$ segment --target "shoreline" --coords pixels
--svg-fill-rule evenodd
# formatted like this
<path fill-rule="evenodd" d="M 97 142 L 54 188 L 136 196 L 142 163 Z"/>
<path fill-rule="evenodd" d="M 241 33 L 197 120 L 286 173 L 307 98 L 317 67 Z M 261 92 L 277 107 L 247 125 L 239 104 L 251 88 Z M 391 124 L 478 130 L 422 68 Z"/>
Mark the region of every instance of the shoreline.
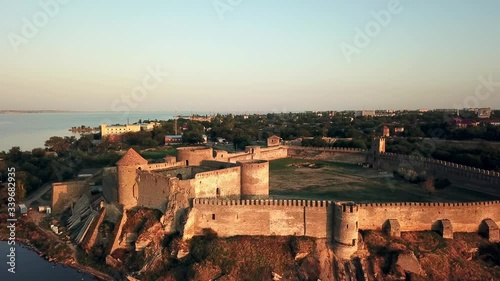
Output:
<path fill-rule="evenodd" d="M 92 276 L 96 279 L 100 281 L 116 280 L 112 277 L 105 273 L 91 267 L 79 264 L 76 260 L 71 260 L 74 262 L 64 261 L 60 261 L 52 258 L 41 251 L 34 246 L 29 240 L 20 238 L 22 239 L 16 239 L 17 246 L 25 247 L 39 255 L 39 257 L 51 263 L 56 263 L 62 266 L 66 266 L 78 271 L 78 272 L 82 272 L 88 274 Z M 0 241 L 6 242 L 9 240 L 2 237 L 0 237 Z"/>

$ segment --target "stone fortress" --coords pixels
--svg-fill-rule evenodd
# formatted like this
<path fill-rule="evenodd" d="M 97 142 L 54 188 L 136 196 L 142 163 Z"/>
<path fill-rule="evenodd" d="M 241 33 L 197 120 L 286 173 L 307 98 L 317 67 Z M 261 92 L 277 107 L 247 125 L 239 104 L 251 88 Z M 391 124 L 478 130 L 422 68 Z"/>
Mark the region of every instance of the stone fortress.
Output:
<path fill-rule="evenodd" d="M 207 147 L 181 147 L 177 149 L 177 157 L 167 156 L 164 163 L 150 164 L 131 148 L 117 163 L 117 167 L 108 169 L 103 185 L 103 194 L 107 201 L 120 203 L 125 210 L 137 207 L 157 209 L 164 214 L 161 220 L 166 232 L 180 232 L 185 240 L 204 233 L 205 229 L 211 229 L 221 237 L 241 235 L 288 236 L 286 235 L 326 238 L 338 258 L 348 259 L 358 250 L 359 230 L 383 230 L 391 235 L 399 236 L 402 231 L 414 231 L 435 230 L 445 238 L 453 238 L 453 232 L 481 232 L 492 241 L 499 241 L 500 201 L 457 203 L 418 203 L 412 202 L 360 204 L 353 202 L 341 202 L 291 199 L 273 200 L 269 198 L 269 161 L 296 155 L 304 149 L 277 145 L 266 147 L 250 146 L 242 153 L 232 153 Z M 375 139 L 372 151 L 368 152 L 357 149 L 306 149 L 327 155 L 342 153 L 361 155 L 373 166 L 389 169 L 402 165 L 418 165 L 436 174 L 456 175 L 460 181 L 468 180 L 478 188 L 495 195 L 499 194 L 500 174 L 492 171 L 484 171 L 441 161 L 385 153 L 385 138 Z M 113 249 L 120 247 L 121 227 L 127 220 L 125 211 L 118 229 Z"/>

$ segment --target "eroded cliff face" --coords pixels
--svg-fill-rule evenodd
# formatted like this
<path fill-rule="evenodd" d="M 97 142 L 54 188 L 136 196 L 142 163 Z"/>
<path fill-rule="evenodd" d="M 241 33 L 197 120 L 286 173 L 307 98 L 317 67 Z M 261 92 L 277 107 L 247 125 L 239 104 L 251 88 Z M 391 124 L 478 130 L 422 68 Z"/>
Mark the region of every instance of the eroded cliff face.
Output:
<path fill-rule="evenodd" d="M 190 204 L 190 198 L 194 198 L 194 192 L 189 181 L 180 181 L 174 178 L 171 178 L 170 186 L 171 186 L 167 204 L 167 209 L 165 213 L 161 218 L 161 222 L 164 226 L 165 233 L 178 233 L 182 234 L 184 231 L 184 226 L 188 217 L 191 205 Z"/>
<path fill-rule="evenodd" d="M 406 232 L 400 237 L 390 237 L 381 232 L 371 231 L 360 232 L 360 246 L 358 251 L 351 259 L 343 260 L 337 258 L 330 243 L 325 239 L 289 236 L 243 236 L 224 238 L 218 238 L 216 233 L 206 228 L 203 235 L 184 240 L 179 233 L 167 233 L 161 223 L 157 222 L 139 232 L 135 245 L 135 251 L 126 252 L 121 256 L 126 274 L 131 274 L 139 280 L 210 280 L 214 278 L 221 280 L 358 280 L 374 281 L 411 279 L 409 280 L 498 280 L 500 276 L 500 261 L 497 257 L 500 251 L 500 244 L 494 244 L 474 233 L 456 233 L 454 240 L 444 239 L 434 232 Z M 189 220 L 185 225 L 188 230 Z"/>

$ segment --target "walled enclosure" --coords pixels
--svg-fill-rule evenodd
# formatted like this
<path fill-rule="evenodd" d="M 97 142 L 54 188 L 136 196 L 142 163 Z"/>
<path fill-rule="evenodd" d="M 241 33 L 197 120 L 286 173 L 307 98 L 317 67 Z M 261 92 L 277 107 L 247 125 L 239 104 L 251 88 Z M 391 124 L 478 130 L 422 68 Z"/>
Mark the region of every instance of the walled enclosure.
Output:
<path fill-rule="evenodd" d="M 357 149 L 320 149 L 280 147 L 263 148 L 249 145 L 245 152 L 232 154 L 207 147 L 187 147 L 178 149 L 177 162 L 149 164 L 132 152 L 117 163 L 119 184 L 118 193 L 119 202 L 127 209 L 136 205 L 165 211 L 165 229 L 174 229 L 183 233 L 185 239 L 197 235 L 202 235 L 205 228 L 213 229 L 221 237 L 240 235 L 289 235 L 325 238 L 334 243 L 335 254 L 342 258 L 347 258 L 357 250 L 358 230 L 389 230 L 394 236 L 403 231 L 420 231 L 436 229 L 439 224 L 446 237 L 452 237 L 453 232 L 478 232 L 482 223 L 482 232 L 491 229 L 495 238 L 494 223 L 500 223 L 500 201 L 465 203 L 397 203 L 375 204 L 337 203 L 330 201 L 290 200 L 241 200 L 241 198 L 267 197 L 269 193 L 269 162 L 264 160 L 284 158 L 295 153 L 311 152 L 329 155 L 341 153 L 364 156 L 367 152 Z M 496 187 L 500 178 L 498 173 L 463 167 L 459 165 L 435 160 L 428 160 L 384 153 L 369 154 L 376 165 L 391 169 L 409 161 L 416 167 L 451 173 Z M 485 226 L 485 219 L 489 224 Z"/>

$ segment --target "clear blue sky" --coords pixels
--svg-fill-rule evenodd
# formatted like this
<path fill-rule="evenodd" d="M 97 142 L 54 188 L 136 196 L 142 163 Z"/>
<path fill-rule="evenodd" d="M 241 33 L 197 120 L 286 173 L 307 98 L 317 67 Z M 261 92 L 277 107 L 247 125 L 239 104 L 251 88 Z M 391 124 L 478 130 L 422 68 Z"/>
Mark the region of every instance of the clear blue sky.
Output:
<path fill-rule="evenodd" d="M 132 110 L 242 111 L 297 111 L 306 110 L 451 108 L 469 101 L 479 83 L 478 77 L 492 75 L 494 81 L 500 82 L 500 0 L 471 1 L 457 0 L 426 1 L 420 0 L 400 0 L 402 12 L 392 15 L 390 23 L 364 47 L 347 61 L 340 47 L 343 42 L 354 46 L 355 28 L 363 29 L 375 19 L 371 13 L 387 9 L 389 1 L 349 1 L 243 0 L 220 18 L 213 4 L 227 3 L 231 0 L 125 1 L 67 1 L 33 37 L 18 45 L 18 53 L 12 47 L 12 33 L 23 37 L 24 17 L 33 23 L 33 15 L 45 13 L 39 2 L 53 2 L 57 0 L 25 1 L 0 0 L 0 82 L 2 94 L 0 109 L 55 109 L 112 111 L 125 106 L 120 97 L 130 95 L 135 86 L 141 86 L 148 67 L 154 68 L 158 65 L 169 74 L 159 85 L 148 90 L 145 99 L 127 106 Z M 496 86 L 488 98 L 479 99 L 479 105 L 500 108 L 500 86 Z"/>

